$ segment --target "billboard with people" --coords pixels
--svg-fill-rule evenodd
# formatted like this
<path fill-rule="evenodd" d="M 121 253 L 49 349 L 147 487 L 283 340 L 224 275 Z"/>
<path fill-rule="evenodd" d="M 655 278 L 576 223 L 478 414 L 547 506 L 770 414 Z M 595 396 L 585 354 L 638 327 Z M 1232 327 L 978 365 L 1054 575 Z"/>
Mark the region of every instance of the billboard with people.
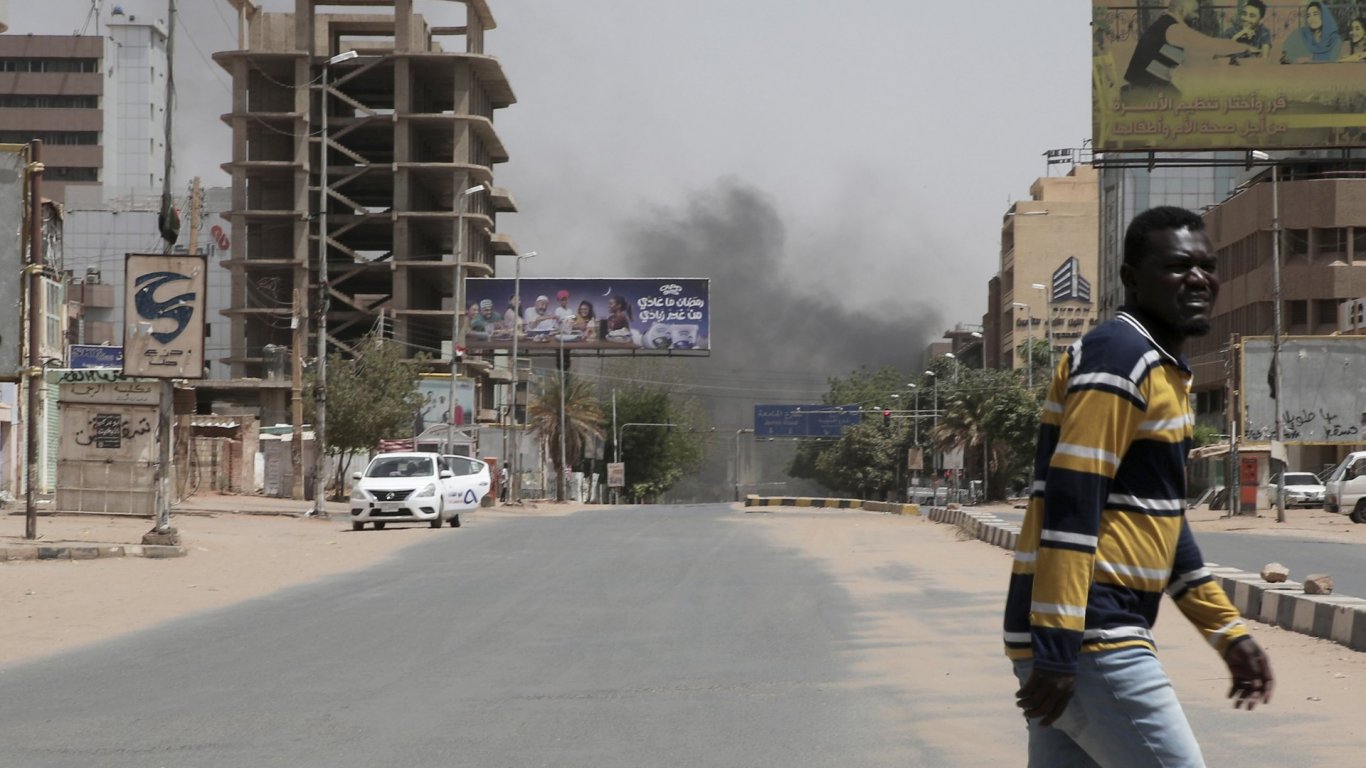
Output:
<path fill-rule="evenodd" d="M 1222 6 L 1200 0 L 1175 0 L 1142 8 L 1131 0 L 1093 0 L 1093 146 L 1098 150 L 1197 150 L 1269 148 L 1353 147 L 1363 145 L 1366 132 L 1366 11 L 1358 3 L 1312 1 L 1287 3 L 1240 0 Z"/>
<path fill-rule="evenodd" d="M 509 278 L 473 278 L 466 280 L 466 347 L 472 351 L 512 348 L 515 338 L 521 352 L 532 354 L 564 349 L 663 354 L 710 354 L 709 280 L 704 278 L 522 278 L 519 282 Z"/>

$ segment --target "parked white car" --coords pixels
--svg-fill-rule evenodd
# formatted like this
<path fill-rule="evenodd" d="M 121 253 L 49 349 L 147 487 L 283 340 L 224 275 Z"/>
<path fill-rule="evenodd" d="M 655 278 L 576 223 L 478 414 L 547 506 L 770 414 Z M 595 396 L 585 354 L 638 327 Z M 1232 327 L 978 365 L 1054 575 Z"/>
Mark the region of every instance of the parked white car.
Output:
<path fill-rule="evenodd" d="M 1349 514 L 1353 522 L 1366 524 L 1366 451 L 1357 451 L 1349 454 L 1335 467 L 1329 473 L 1325 482 L 1324 509 L 1329 512 Z"/>
<path fill-rule="evenodd" d="M 477 508 L 490 486 L 488 466 L 477 459 L 424 452 L 383 453 L 372 459 L 364 472 L 354 473 L 351 497 L 352 530 L 361 530 L 368 521 L 378 530 L 390 522 L 425 522 L 438 529 L 444 522 L 453 527 L 461 526 L 459 513 Z"/>
<path fill-rule="evenodd" d="M 1286 472 L 1284 476 L 1284 491 L 1285 507 L 1322 508 L 1325 498 L 1325 487 L 1314 474 L 1307 472 Z"/>

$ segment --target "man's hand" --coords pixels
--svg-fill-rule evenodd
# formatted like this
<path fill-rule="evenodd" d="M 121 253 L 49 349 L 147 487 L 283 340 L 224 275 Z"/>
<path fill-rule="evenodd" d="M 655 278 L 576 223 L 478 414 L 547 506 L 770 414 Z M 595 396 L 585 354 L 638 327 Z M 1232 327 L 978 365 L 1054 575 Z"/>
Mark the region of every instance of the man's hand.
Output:
<path fill-rule="evenodd" d="M 1026 718 L 1042 718 L 1040 725 L 1047 727 L 1051 725 L 1064 711 L 1073 694 L 1075 675 L 1047 671 L 1034 668 L 1025 683 L 1016 693 L 1017 704 L 1023 711 Z"/>
<path fill-rule="evenodd" d="M 1269 703 L 1274 686 L 1274 677 L 1267 656 L 1253 639 L 1245 636 L 1234 642 L 1225 652 L 1225 660 L 1232 677 L 1232 684 L 1227 697 L 1235 699 L 1235 708 L 1245 708 L 1250 711 L 1259 703 Z"/>

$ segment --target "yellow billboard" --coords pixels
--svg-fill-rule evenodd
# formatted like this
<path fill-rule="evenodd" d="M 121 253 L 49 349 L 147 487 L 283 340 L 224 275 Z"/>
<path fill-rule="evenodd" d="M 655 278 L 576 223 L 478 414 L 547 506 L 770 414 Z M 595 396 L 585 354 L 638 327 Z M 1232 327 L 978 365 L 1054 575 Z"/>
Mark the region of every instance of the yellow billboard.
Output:
<path fill-rule="evenodd" d="M 1138 6 L 1138 0 L 1093 0 L 1093 144 L 1098 151 L 1191 150 L 1267 148 L 1356 147 L 1366 145 L 1366 19 L 1366 6 L 1343 2 L 1266 3 L 1261 0 L 1239 0 L 1220 6 L 1206 0 L 1182 0 Z"/>

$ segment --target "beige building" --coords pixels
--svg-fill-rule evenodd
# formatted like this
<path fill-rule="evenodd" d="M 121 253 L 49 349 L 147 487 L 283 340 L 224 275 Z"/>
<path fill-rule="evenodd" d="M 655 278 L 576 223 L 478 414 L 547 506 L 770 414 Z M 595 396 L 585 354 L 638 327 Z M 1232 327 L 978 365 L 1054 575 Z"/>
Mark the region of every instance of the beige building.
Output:
<path fill-rule="evenodd" d="M 1349 308 L 1359 308 L 1366 293 L 1366 182 L 1359 174 L 1325 169 L 1325 165 L 1284 160 L 1280 168 L 1279 213 L 1283 233 L 1281 283 L 1283 336 L 1316 336 L 1357 332 Z M 1229 432 L 1228 393 L 1233 387 L 1230 342 L 1234 337 L 1272 337 L 1274 323 L 1272 266 L 1273 238 L 1273 187 L 1268 170 L 1228 200 L 1209 210 L 1204 216 L 1218 256 L 1221 290 L 1215 309 L 1211 334 L 1188 341 L 1186 351 L 1194 371 L 1197 420 L 1225 434 Z M 1289 460 L 1292 469 L 1318 470 L 1348 450 L 1343 446 L 1291 446 Z"/>
<path fill-rule="evenodd" d="M 1053 359 L 1097 323 L 1096 306 L 1091 290 L 1097 271 L 1098 226 L 1098 175 L 1091 165 L 1076 165 L 1066 176 L 1038 178 L 1030 188 L 1030 198 L 1014 203 L 1003 216 L 999 272 L 988 291 L 989 307 L 983 324 L 989 366 L 1024 368 L 1024 350 L 1030 340 L 1052 342 Z"/>
<path fill-rule="evenodd" d="M 499 60 L 484 52 L 485 33 L 496 25 L 485 0 L 467 0 L 464 26 L 431 27 L 408 0 L 347 1 L 346 13 L 321 13 L 318 8 L 337 5 L 315 0 L 295 0 L 293 13 L 265 13 L 249 0 L 235 0 L 241 26 L 239 48 L 213 57 L 233 76 L 233 104 L 225 118 L 232 128 L 232 233 L 231 370 L 234 377 L 267 378 L 267 348 L 294 349 L 296 365 L 316 350 L 319 302 L 325 299 L 328 347 L 346 352 L 365 334 L 380 327 L 411 355 L 421 352 L 449 361 L 459 272 L 470 278 L 493 275 L 495 255 L 516 253 L 512 240 L 497 232 L 497 214 L 517 210 L 510 193 L 494 185 L 493 167 L 509 159 L 493 121 L 495 112 L 516 102 Z M 325 239 L 328 277 L 325 294 L 319 290 L 319 242 Z M 319 232 L 326 210 L 326 238 Z"/>

